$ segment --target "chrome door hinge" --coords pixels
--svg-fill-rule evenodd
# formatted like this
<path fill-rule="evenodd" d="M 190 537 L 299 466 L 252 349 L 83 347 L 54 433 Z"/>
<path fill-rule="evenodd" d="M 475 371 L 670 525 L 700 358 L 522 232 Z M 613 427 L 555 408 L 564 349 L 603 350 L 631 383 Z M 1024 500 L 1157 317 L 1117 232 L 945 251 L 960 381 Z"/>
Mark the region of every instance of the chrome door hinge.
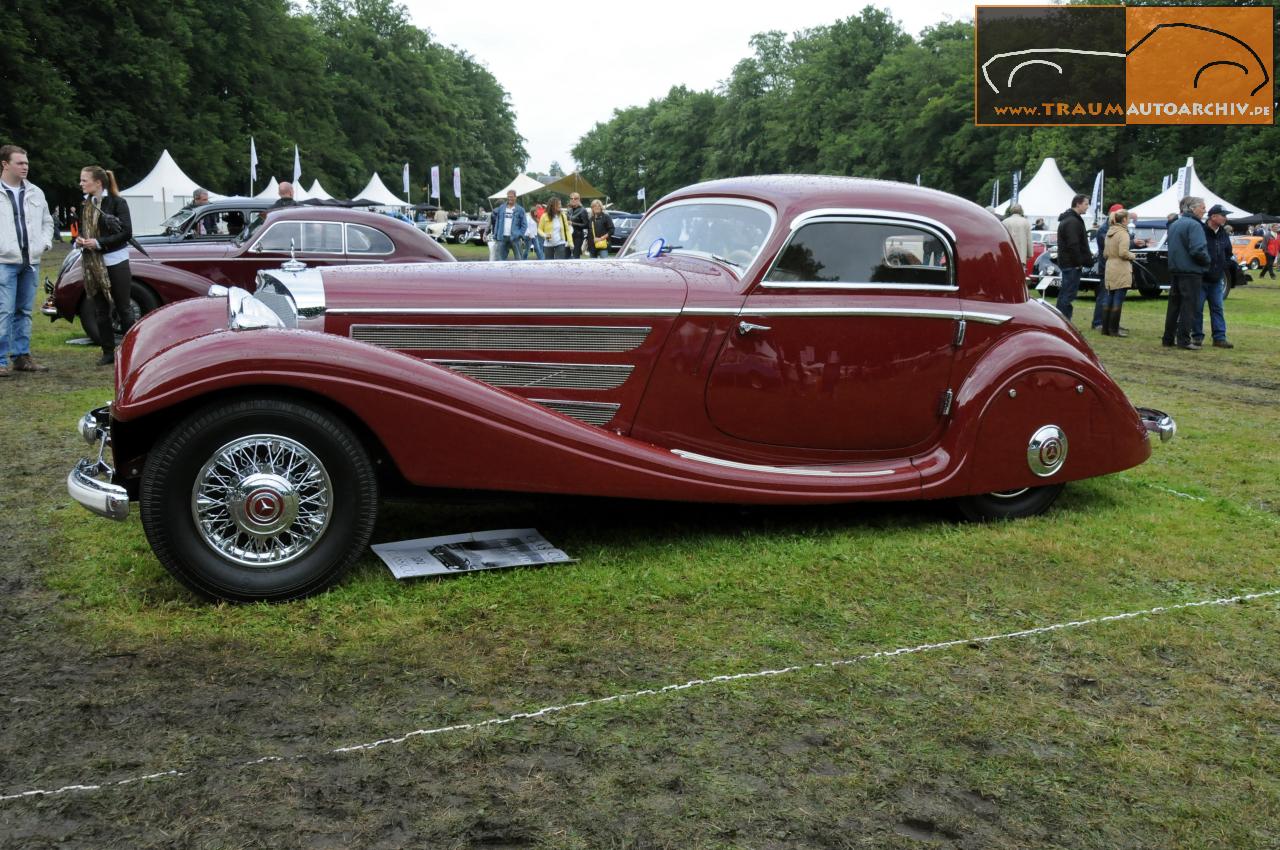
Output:
<path fill-rule="evenodd" d="M 953 346 L 958 348 L 962 346 L 965 338 L 966 330 L 966 321 L 963 319 L 959 319 L 956 324 L 955 335 L 953 341 Z"/>
<path fill-rule="evenodd" d="M 944 417 L 949 415 L 951 410 L 954 395 L 953 390 L 949 388 L 941 396 L 939 408 L 939 416 Z"/>

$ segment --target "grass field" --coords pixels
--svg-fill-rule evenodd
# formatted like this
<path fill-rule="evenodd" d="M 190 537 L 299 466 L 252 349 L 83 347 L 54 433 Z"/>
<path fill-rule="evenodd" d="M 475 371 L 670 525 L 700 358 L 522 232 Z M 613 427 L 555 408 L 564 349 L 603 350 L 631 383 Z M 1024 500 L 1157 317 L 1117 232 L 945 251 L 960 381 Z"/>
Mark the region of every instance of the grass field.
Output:
<path fill-rule="evenodd" d="M 1124 311 L 1128 340 L 1086 334 L 1131 400 L 1172 413 L 1180 432 L 1139 469 L 1070 486 L 1048 515 L 1011 524 L 962 525 L 940 504 L 778 509 L 659 505 L 529 497 L 385 505 L 374 541 L 534 525 L 578 563 L 399 584 L 370 553 L 344 584 L 322 597 L 290 605 L 212 606 L 194 600 L 154 562 L 135 514 L 118 526 L 69 506 L 60 478 L 85 448 L 71 427 L 83 412 L 111 396 L 110 375 L 89 365 L 94 351 L 65 344 L 79 329 L 37 317 L 36 354 L 57 371 L 8 379 L 0 445 L 5 446 L 7 551 L 28 553 L 7 559 L 12 670 L 51 671 L 47 687 L 21 671 L 0 692 L 0 700 L 37 694 L 35 706 L 11 701 L 0 761 L 0 794 L 179 769 L 193 775 L 96 792 L 0 803 L 0 846 L 56 846 L 311 847 L 1187 847 L 1276 848 L 1280 831 L 1280 597 L 1197 608 L 833 667 L 805 666 L 869 653 L 1280 588 L 1280 286 L 1255 282 L 1226 301 L 1232 351 L 1161 349 L 1164 301 L 1130 299 Z M 584 707 L 494 727 L 436 734 L 356 753 L 332 754 L 334 747 L 720 675 L 794 666 L 806 669 Z M 1078 302 L 1077 321 L 1087 321 L 1093 302 Z M 284 762 L 243 766 L 268 755 Z"/>

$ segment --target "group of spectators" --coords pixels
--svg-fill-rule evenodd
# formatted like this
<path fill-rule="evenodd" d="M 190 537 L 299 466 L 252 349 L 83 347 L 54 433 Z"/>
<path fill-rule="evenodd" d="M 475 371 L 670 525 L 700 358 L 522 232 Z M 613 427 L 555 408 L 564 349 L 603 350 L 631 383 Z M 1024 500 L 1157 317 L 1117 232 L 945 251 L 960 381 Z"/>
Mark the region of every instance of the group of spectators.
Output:
<path fill-rule="evenodd" d="M 1167 242 L 1171 287 L 1162 341 L 1163 346 L 1200 351 L 1204 341 L 1203 315 L 1206 302 L 1210 309 L 1212 346 L 1230 349 L 1223 306 L 1228 264 L 1233 257 L 1231 233 L 1225 222 L 1232 212 L 1217 204 L 1206 211 L 1204 199 L 1190 195 L 1179 202 L 1180 214 L 1170 219 Z M 1135 216 L 1116 203 L 1097 232 L 1097 262 L 1101 279 L 1097 292 L 1092 327 L 1108 336 L 1126 337 L 1130 334 L 1119 325 L 1126 292 L 1133 286 L 1132 261 L 1136 259 L 1132 248 L 1144 246 L 1134 235 Z M 1076 194 L 1069 208 L 1059 216 L 1057 230 L 1060 281 L 1056 307 L 1070 320 L 1084 269 L 1095 266 L 1083 217 L 1091 202 L 1087 196 Z M 1024 265 L 1031 254 L 1031 229 L 1019 205 L 1013 204 L 1004 222 Z M 1280 246 L 1280 237 L 1272 240 L 1267 269 L 1271 267 L 1275 248 Z M 1036 224 L 1043 230 L 1042 219 Z"/>
<path fill-rule="evenodd" d="M 491 256 L 493 260 L 526 259 L 531 253 L 538 259 L 556 259 L 581 258 L 585 250 L 591 258 L 607 257 L 609 252 L 609 237 L 614 233 L 614 224 L 598 199 L 592 201 L 590 210 L 583 206 L 578 192 L 570 193 L 568 208 L 563 207 L 558 195 L 528 211 L 517 202 L 516 192 L 510 189 L 507 193 L 506 203 L 490 213 L 490 238 L 495 245 Z"/>

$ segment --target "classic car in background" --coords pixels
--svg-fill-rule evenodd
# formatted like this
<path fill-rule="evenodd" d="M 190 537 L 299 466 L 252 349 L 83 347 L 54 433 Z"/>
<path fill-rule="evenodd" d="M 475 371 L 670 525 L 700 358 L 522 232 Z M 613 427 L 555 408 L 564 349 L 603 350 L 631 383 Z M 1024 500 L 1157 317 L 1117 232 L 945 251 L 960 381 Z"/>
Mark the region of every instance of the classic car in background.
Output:
<path fill-rule="evenodd" d="M 253 292 L 257 271 L 278 267 L 293 254 L 310 265 L 321 266 L 361 263 L 450 262 L 455 258 L 434 240 L 411 225 L 376 213 L 338 207 L 302 205 L 258 211 L 238 236 L 229 240 L 194 239 L 175 244 L 144 244 L 146 255 L 130 248 L 130 269 L 132 274 L 131 307 L 136 318 L 172 301 L 206 295 L 210 285 L 237 286 Z M 100 341 L 91 301 L 85 298 L 79 250 L 73 250 L 63 263 L 55 283 L 46 281 L 47 298 L 41 312 L 55 320 L 80 318 L 85 331 L 95 343 Z"/>
<path fill-rule="evenodd" d="M 80 432 L 95 450 L 67 476 L 70 495 L 94 513 L 122 520 L 135 500 L 155 556 L 174 576 L 202 595 L 229 600 L 282 600 L 312 594 L 336 582 L 369 544 L 381 496 L 442 488 L 764 504 L 951 499 L 972 519 L 1025 517 L 1048 509 L 1066 483 L 1142 464 L 1150 455 L 1149 431 L 1172 437 L 1174 422 L 1160 412 L 1135 409 L 1073 326 L 1047 304 L 1028 298 L 1021 264 L 1000 221 L 967 200 L 914 186 L 837 177 L 779 176 L 712 181 L 674 192 L 652 208 L 616 260 L 439 264 L 263 270 L 255 293 L 223 285 L 145 316 L 126 336 L 115 365 L 116 398 L 82 418 Z"/>
<path fill-rule="evenodd" d="M 1142 297 L 1155 298 L 1170 290 L 1171 276 L 1168 265 L 1168 252 L 1162 235 L 1158 246 L 1133 249 L 1136 259 L 1132 262 L 1133 276 L 1133 287 Z M 1046 294 L 1057 294 L 1061 271 L 1056 264 L 1056 249 L 1044 253 L 1037 258 L 1035 270 L 1030 279 L 1033 285 L 1038 287 L 1043 283 Z M 1238 286 L 1246 285 L 1252 280 L 1240 267 L 1234 258 L 1228 258 L 1224 275 L 1227 285 L 1223 297 L 1229 297 L 1230 291 Z M 1095 291 L 1101 282 L 1100 268 L 1084 269 L 1080 283 L 1080 292 Z"/>
<path fill-rule="evenodd" d="M 610 248 L 615 250 L 621 248 L 643 218 L 641 214 L 614 211 L 610 211 L 609 215 L 614 225 L 614 231 L 608 238 Z"/>
<path fill-rule="evenodd" d="M 1266 264 L 1266 256 L 1263 249 L 1263 238 L 1258 236 L 1234 236 L 1232 240 L 1233 255 L 1238 264 L 1251 270 L 1256 270 Z"/>
<path fill-rule="evenodd" d="M 194 240 L 205 241 L 228 241 L 236 237 L 260 214 L 272 208 L 276 201 L 254 198 L 232 197 L 197 206 L 185 206 L 163 222 L 159 233 L 147 234 L 135 234 L 135 240 L 144 245 L 161 244 Z"/>

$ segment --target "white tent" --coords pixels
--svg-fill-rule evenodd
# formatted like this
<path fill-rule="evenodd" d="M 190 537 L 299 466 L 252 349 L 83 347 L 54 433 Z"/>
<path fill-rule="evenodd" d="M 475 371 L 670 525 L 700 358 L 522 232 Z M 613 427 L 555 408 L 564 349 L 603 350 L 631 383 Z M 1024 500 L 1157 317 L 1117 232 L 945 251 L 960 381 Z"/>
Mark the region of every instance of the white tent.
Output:
<path fill-rule="evenodd" d="M 1070 207 L 1072 199 L 1076 193 L 1067 183 L 1061 174 L 1054 158 L 1048 157 L 1044 161 L 1032 179 L 1020 188 L 1018 202 L 1023 208 L 1025 218 L 1034 223 L 1038 218 L 1044 220 L 1049 229 L 1056 228 L 1059 215 Z M 1012 199 L 996 207 L 997 214 L 1004 216 Z"/>
<path fill-rule="evenodd" d="M 293 184 L 294 188 L 294 199 L 299 202 L 307 200 L 312 197 L 302 185 L 300 182 L 296 184 Z"/>
<path fill-rule="evenodd" d="M 1207 209 L 1218 204 L 1231 211 L 1231 218 L 1248 217 L 1251 213 L 1229 202 L 1207 189 L 1195 173 L 1193 159 L 1189 157 L 1186 164 L 1186 170 L 1190 173 L 1191 189 L 1190 193 L 1185 193 L 1177 181 L 1158 195 L 1138 205 L 1131 207 L 1130 211 L 1135 212 L 1142 218 L 1165 218 L 1168 214 L 1179 212 L 1179 202 L 1185 194 L 1204 198 Z"/>
<path fill-rule="evenodd" d="M 371 201 L 380 206 L 393 207 L 403 207 L 407 205 L 405 199 L 398 197 L 388 189 L 375 171 L 364 189 L 354 195 L 352 199 L 361 199 Z"/>
<path fill-rule="evenodd" d="M 317 178 L 313 182 L 311 186 L 306 191 L 306 195 L 312 199 L 333 200 L 333 196 L 322 187 Z"/>
<path fill-rule="evenodd" d="M 525 174 L 521 173 L 509 184 L 497 192 L 489 196 L 489 200 L 500 200 L 505 198 L 508 191 L 514 190 L 519 197 L 545 188 L 543 184 Z"/>
<path fill-rule="evenodd" d="M 266 187 L 254 197 L 257 199 L 269 200 L 278 198 L 278 181 L 273 175 Z"/>
<path fill-rule="evenodd" d="M 162 153 L 152 170 L 137 184 L 121 191 L 129 206 L 134 234 L 158 233 L 162 222 L 191 201 L 194 190 L 201 187 L 185 174 L 166 149 Z M 222 197 L 210 193 L 211 198 Z"/>

